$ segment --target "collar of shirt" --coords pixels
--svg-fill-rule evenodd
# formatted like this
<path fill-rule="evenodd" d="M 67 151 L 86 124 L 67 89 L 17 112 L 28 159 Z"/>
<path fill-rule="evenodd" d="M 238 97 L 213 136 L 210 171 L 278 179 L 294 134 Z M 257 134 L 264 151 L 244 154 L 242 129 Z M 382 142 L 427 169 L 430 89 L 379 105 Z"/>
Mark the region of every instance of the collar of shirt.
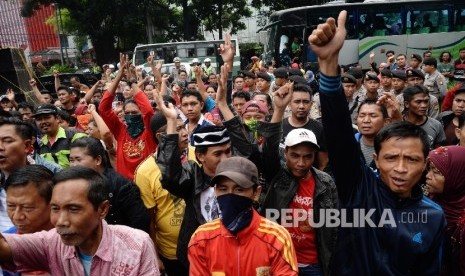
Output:
<path fill-rule="evenodd" d="M 112 262 L 113 260 L 113 239 L 111 235 L 111 230 L 106 222 L 107 221 L 102 220 L 102 237 L 99 245 L 96 252 L 93 257 L 97 256 L 99 258 L 104 261 L 108 262 Z M 68 250 L 66 250 L 64 257 L 66 259 L 78 258 L 78 252 L 76 251 L 76 247 L 72 246 L 68 246 Z"/>

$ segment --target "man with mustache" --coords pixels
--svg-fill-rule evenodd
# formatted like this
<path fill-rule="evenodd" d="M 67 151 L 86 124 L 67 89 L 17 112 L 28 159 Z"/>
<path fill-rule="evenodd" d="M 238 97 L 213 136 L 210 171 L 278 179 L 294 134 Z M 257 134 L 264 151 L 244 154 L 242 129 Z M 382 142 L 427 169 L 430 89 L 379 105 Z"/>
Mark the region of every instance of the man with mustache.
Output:
<path fill-rule="evenodd" d="M 104 221 L 109 209 L 108 193 L 109 188 L 108 183 L 98 172 L 86 167 L 77 166 L 62 171 L 55 175 L 53 182 L 53 190 L 50 204 L 51 208 L 50 221 L 56 228 L 49 231 L 44 231 L 31 234 L 17 235 L 4 234 L 0 242 L 0 261 L 2 268 L 17 272 L 24 272 L 34 270 L 48 271 L 52 275 L 159 275 L 154 246 L 149 236 L 143 231 L 120 225 L 109 225 Z"/>

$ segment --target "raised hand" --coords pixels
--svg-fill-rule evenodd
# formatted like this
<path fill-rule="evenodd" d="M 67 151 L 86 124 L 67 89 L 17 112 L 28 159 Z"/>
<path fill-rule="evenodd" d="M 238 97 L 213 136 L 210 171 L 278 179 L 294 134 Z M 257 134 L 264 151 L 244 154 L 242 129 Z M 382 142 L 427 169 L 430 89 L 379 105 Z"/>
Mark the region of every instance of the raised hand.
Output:
<path fill-rule="evenodd" d="M 93 113 L 95 110 L 96 112 L 96 106 L 93 104 L 89 104 L 88 107 L 88 111 L 87 109 L 88 113 L 92 114 L 90 113 Z"/>
<path fill-rule="evenodd" d="M 158 94 L 154 93 L 153 97 L 158 109 L 160 110 L 167 120 L 176 120 L 178 115 L 176 110 L 174 106 L 170 103 L 165 104 L 162 98 L 163 97 Z"/>
<path fill-rule="evenodd" d="M 154 57 L 153 55 L 149 55 L 147 59 L 147 62 L 149 66 L 153 66 L 154 64 Z"/>
<path fill-rule="evenodd" d="M 309 37 L 309 42 L 313 51 L 317 54 L 320 59 L 326 59 L 339 52 L 343 45 L 346 36 L 346 32 L 345 25 L 347 15 L 347 11 L 343 10 L 345 11 L 341 11 L 338 17 L 337 26 L 335 19 L 330 17 L 326 21 L 326 23 L 320 24 L 318 26 L 312 33 Z"/>
<path fill-rule="evenodd" d="M 129 60 L 128 55 L 124 55 L 123 53 L 120 53 L 120 71 L 124 71 L 124 67 L 125 68 L 128 66 L 129 62 Z"/>
<path fill-rule="evenodd" d="M 230 34 L 226 34 L 225 41 L 225 43 L 220 45 L 220 46 L 218 49 L 219 52 L 222 57 L 224 63 L 233 62 L 234 57 L 235 53 L 235 50 L 231 42 L 231 36 Z"/>
<path fill-rule="evenodd" d="M 193 70 L 195 74 L 196 79 L 197 78 L 201 78 L 203 74 L 203 71 L 201 67 L 197 65 L 195 66 L 194 66 Z"/>
<path fill-rule="evenodd" d="M 383 92 L 382 96 L 378 98 L 377 103 L 378 105 L 382 105 L 383 106 L 387 109 L 389 117 L 390 117 L 393 122 L 402 120 L 402 115 L 400 111 L 400 104 L 395 95 L 389 92 Z"/>
<path fill-rule="evenodd" d="M 14 102 L 15 98 L 15 94 L 13 90 L 12 89 L 8 89 L 6 93 L 5 94 L 8 99 L 12 102 Z"/>
<path fill-rule="evenodd" d="M 158 61 L 155 68 L 156 70 L 161 72 L 162 64 L 162 62 L 159 61 L 159 63 Z"/>
<path fill-rule="evenodd" d="M 273 100 L 275 108 L 275 110 L 285 110 L 285 109 L 289 103 L 290 103 L 293 92 L 294 84 L 292 83 L 286 83 L 285 85 L 281 86 L 278 90 L 274 92 L 274 96 Z"/>

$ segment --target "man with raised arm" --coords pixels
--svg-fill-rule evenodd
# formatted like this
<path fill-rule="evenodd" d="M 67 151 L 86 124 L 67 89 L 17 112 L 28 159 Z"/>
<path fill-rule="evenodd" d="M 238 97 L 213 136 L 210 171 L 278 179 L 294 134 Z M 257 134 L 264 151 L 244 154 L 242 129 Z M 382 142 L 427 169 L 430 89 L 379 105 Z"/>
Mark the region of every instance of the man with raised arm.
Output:
<path fill-rule="evenodd" d="M 314 30 L 309 39 L 313 52 L 318 55 L 321 75 L 320 84 L 320 97 L 323 117 L 322 117 L 331 165 L 335 177 L 341 209 L 341 219 L 346 221 L 344 226 L 339 229 L 332 271 L 332 275 L 439 275 L 442 242 L 445 226 L 445 218 L 441 208 L 423 195 L 419 183 L 426 165 L 426 159 L 429 149 L 429 142 L 426 133 L 419 127 L 406 122 L 395 123 L 384 128 L 375 137 L 373 158 L 378 169 L 379 176 L 366 166 L 360 156 L 360 149 L 354 137 L 346 100 L 341 85 L 338 61 L 339 52 L 343 45 L 346 34 L 345 25 L 347 12 L 343 11 L 339 14 L 338 23 L 332 17 Z M 408 220 L 409 216 L 421 219 Z"/>

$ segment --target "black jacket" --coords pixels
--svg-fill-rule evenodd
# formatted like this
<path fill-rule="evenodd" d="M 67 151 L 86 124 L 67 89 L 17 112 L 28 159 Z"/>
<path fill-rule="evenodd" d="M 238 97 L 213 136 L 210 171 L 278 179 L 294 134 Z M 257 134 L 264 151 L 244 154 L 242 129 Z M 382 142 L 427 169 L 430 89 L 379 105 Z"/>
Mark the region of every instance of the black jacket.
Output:
<path fill-rule="evenodd" d="M 150 219 L 149 213 L 142 202 L 138 186 L 118 173 L 114 169 L 108 168 L 103 172 L 110 186 L 110 209 L 105 219 L 110 224 L 119 224 L 142 230 L 148 233 L 149 229 Z"/>
<path fill-rule="evenodd" d="M 329 159 L 334 172 L 339 199 L 340 207 L 347 211 L 347 221 L 351 221 L 353 212 L 357 210 L 364 210 L 366 214 L 372 210 L 371 219 L 376 227 L 367 224 L 363 226 L 339 227 L 338 238 L 331 275 L 439 275 L 442 243 L 445 227 L 445 218 L 442 209 L 429 199 L 423 196 L 420 184 L 414 187 L 410 198 L 401 198 L 391 191 L 387 186 L 365 163 L 361 158 L 360 149 L 353 134 L 352 127 L 346 100 L 340 82 L 340 76 L 332 77 L 327 77 L 321 74 L 320 87 L 320 96 L 323 118 L 323 124 L 328 146 Z M 383 214 L 390 222 L 391 215 L 395 225 L 382 223 Z"/>
<path fill-rule="evenodd" d="M 161 172 L 161 183 L 163 188 L 167 190 L 172 194 L 185 200 L 186 206 L 177 246 L 177 258 L 187 269 L 189 265 L 187 254 L 188 244 L 192 235 L 198 227 L 206 222 L 201 212 L 200 199 L 201 193 L 210 187 L 211 178 L 205 174 L 201 166 L 193 161 L 189 161 L 183 164 L 180 161 L 181 154 L 178 145 L 179 134 L 164 135 L 160 136 L 160 142 L 158 146 L 156 162 Z M 248 140 L 239 118 L 236 117 L 224 123 L 229 133 L 232 147 L 235 149 L 234 155 L 238 155 L 248 158 L 247 154 L 252 152 L 253 145 Z"/>
<path fill-rule="evenodd" d="M 262 123 L 259 128 L 266 141 L 265 146 L 271 146 L 271 148 L 264 148 L 264 152 L 268 154 L 264 160 L 264 166 L 266 177 L 272 179 L 266 196 L 260 208 L 261 215 L 266 216 L 266 210 L 271 209 L 280 210 L 287 209 L 295 196 L 300 184 L 299 180 L 293 177 L 286 166 L 282 166 L 279 157 L 279 144 L 282 131 L 281 127 L 281 123 L 266 124 Z M 321 209 L 338 209 L 338 199 L 335 185 L 333 180 L 330 175 L 314 168 L 310 169 L 315 180 L 315 184 L 313 212 L 315 223 L 320 220 L 319 215 Z M 315 232 L 319 262 L 325 276 L 329 274 L 331 258 L 335 247 L 337 235 L 337 228 L 324 226 L 315 228 Z M 277 223 L 280 223 L 279 216 Z"/>

